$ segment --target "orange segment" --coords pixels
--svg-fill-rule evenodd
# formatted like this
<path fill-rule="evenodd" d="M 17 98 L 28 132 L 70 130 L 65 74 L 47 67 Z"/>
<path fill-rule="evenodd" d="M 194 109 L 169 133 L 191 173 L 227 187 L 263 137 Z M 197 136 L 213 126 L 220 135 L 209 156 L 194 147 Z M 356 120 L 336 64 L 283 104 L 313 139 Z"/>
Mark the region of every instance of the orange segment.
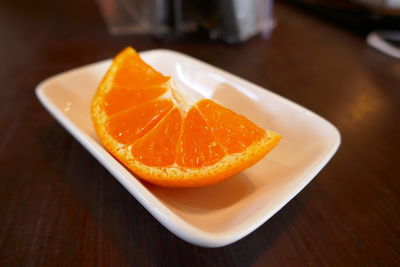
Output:
<path fill-rule="evenodd" d="M 166 115 L 168 111 L 172 108 L 173 104 L 171 100 L 157 100 L 126 111 L 118 114 L 109 118 L 108 125 L 107 129 L 109 133 L 114 139 L 123 144 L 131 144 L 150 130 Z"/>
<path fill-rule="evenodd" d="M 107 115 L 112 115 L 119 112 L 132 107 L 152 100 L 157 98 L 166 92 L 168 88 L 158 86 L 154 87 L 140 88 L 130 88 L 118 86 L 114 86 L 110 91 L 105 97 L 104 104 L 104 109 Z"/>
<path fill-rule="evenodd" d="M 171 165 L 175 162 L 176 150 L 181 130 L 182 120 L 180 111 L 175 107 L 155 128 L 142 138 L 137 141 L 132 147 L 131 152 L 134 158 L 140 162 L 149 166 L 165 167 Z"/>
<path fill-rule="evenodd" d="M 116 85 L 135 88 L 153 86 L 162 84 L 168 81 L 169 77 L 164 76 L 155 70 L 150 66 L 144 62 L 134 50 L 130 48 L 126 48 L 117 56 L 116 60 L 119 61 L 119 67 L 115 74 L 113 83 Z"/>
<path fill-rule="evenodd" d="M 127 48 L 116 56 L 110 68 L 100 84 L 92 102 L 91 115 L 96 133 L 104 147 L 131 171 L 146 181 L 159 185 L 170 187 L 189 187 L 202 186 L 214 184 L 248 168 L 263 158 L 279 141 L 281 137 L 277 134 L 260 128 L 246 118 L 210 100 L 201 100 L 192 106 L 185 102 L 186 97 L 185 93 L 173 88 L 169 82 L 169 77 L 164 76 L 145 63 L 133 48 Z"/>
<path fill-rule="evenodd" d="M 176 162 L 179 165 L 191 168 L 196 168 L 213 165 L 226 155 L 217 142 L 212 136 L 210 130 L 207 126 L 204 120 L 196 109 L 192 107 L 189 111 L 184 121 L 182 134 L 180 143 L 178 147 L 178 154 Z"/>
<path fill-rule="evenodd" d="M 210 100 L 203 100 L 196 104 L 210 128 L 212 134 L 228 153 L 236 153 L 241 152 L 250 145 L 256 141 L 260 140 L 265 135 L 265 131 L 257 126 L 245 117 L 237 114 L 234 112 Z"/>

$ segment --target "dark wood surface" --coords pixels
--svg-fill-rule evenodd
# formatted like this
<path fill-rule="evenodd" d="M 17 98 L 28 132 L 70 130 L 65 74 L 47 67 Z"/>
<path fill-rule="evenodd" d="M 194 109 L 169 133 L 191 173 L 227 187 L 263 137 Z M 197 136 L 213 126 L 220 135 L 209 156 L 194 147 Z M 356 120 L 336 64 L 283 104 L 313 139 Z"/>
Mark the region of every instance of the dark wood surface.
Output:
<path fill-rule="evenodd" d="M 374 51 L 366 45 L 363 38 L 282 3 L 276 5 L 275 13 L 278 24 L 271 39 L 266 41 L 256 37 L 244 44 L 235 46 L 202 40 L 158 41 L 150 37 L 120 37 L 110 36 L 94 1 L 9 1 L 0 2 L 0 266 L 183 266 L 400 266 L 400 62 Z M 54 74 L 89 63 L 108 58 L 127 45 L 131 45 L 140 50 L 159 48 L 173 49 L 203 60 L 276 92 L 318 113 L 336 125 L 342 134 L 342 145 L 332 160 L 304 190 L 267 222 L 247 237 L 229 246 L 215 249 L 196 247 L 177 238 L 162 226 L 69 134 L 42 107 L 34 95 L 34 88 L 42 80 Z"/>

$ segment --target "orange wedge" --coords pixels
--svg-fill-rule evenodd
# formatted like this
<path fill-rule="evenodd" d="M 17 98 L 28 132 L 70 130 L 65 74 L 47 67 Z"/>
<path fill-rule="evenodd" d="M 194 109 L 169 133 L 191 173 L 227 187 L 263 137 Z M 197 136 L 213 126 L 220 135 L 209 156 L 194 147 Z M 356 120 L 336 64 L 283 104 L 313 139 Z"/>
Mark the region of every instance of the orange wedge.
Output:
<path fill-rule="evenodd" d="M 127 48 L 116 56 L 110 68 L 103 79 L 94 97 L 91 108 L 91 113 L 96 133 L 106 149 L 135 174 L 151 183 L 168 187 L 193 187 L 214 184 L 235 174 L 251 166 L 263 158 L 279 141 L 281 137 L 277 134 L 259 127 L 245 117 L 234 112 L 211 100 L 203 99 L 190 106 L 185 100 L 182 92 L 178 92 L 171 84 L 169 77 L 164 76 L 143 61 L 133 48 Z"/>

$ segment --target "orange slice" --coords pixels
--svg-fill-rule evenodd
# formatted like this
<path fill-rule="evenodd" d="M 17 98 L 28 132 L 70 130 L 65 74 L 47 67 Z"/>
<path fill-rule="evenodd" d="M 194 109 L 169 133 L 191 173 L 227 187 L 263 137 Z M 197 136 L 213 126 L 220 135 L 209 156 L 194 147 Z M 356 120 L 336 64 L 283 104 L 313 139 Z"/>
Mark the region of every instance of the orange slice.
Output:
<path fill-rule="evenodd" d="M 279 141 L 281 137 L 274 132 L 262 129 L 246 118 L 222 106 L 211 100 L 203 99 L 191 105 L 185 100 L 184 93 L 178 91 L 171 85 L 170 78 L 162 75 L 142 60 L 133 48 L 129 47 L 118 54 L 102 81 L 93 99 L 91 113 L 96 133 L 106 149 L 128 168 L 144 180 L 158 185 L 170 187 L 192 187 L 210 185 L 223 180 L 251 166 L 263 158 Z"/>

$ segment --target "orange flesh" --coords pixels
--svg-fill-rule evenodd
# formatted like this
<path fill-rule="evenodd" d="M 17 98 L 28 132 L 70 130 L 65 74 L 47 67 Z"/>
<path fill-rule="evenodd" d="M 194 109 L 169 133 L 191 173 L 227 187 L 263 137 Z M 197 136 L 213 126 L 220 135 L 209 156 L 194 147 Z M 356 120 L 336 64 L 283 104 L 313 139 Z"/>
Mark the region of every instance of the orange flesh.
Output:
<path fill-rule="evenodd" d="M 241 152 L 247 147 L 264 136 L 265 131 L 257 126 L 245 117 L 237 114 L 230 110 L 225 108 L 210 100 L 203 100 L 197 103 L 197 107 L 205 119 L 209 127 L 212 134 L 222 146 L 222 148 L 230 154 Z"/>
<path fill-rule="evenodd" d="M 150 102 L 139 106 L 135 108 L 129 109 L 125 111 L 115 115 L 109 118 L 107 126 L 108 131 L 112 136 L 115 139 L 119 142 L 125 144 L 131 144 L 145 134 L 155 126 L 167 113 L 173 106 L 172 101 L 168 100 L 158 100 L 156 101 Z"/>
<path fill-rule="evenodd" d="M 257 142 L 266 138 L 266 132 L 244 117 L 210 100 L 201 100 L 190 108 L 183 117 L 178 105 L 179 99 L 172 99 L 167 95 L 163 96 L 170 88 L 168 82 L 170 77 L 164 76 L 145 63 L 133 49 L 127 48 L 116 57 L 110 70 L 102 83 L 106 85 L 98 96 L 102 102 L 93 101 L 103 112 L 103 119 L 97 121 L 97 125 L 102 131 L 106 130 L 105 136 L 111 136 L 118 144 L 107 142 L 112 148 L 113 153 L 118 155 L 120 146 L 129 149 L 133 158 L 128 159 L 124 153 L 122 158 L 127 160 L 128 164 L 135 161 L 139 162 L 148 167 L 159 167 L 166 176 L 170 167 L 179 169 L 185 172 L 191 169 L 197 171 L 205 167 L 216 165 L 216 168 L 222 168 L 222 172 L 213 177 L 210 171 L 211 180 L 207 182 L 207 176 L 201 177 L 206 181 L 198 184 L 211 184 L 212 179 L 216 182 L 225 175 L 233 174 L 232 168 L 237 171 L 249 167 L 268 151 L 255 152 L 250 160 L 238 161 L 233 165 L 218 166 L 217 162 L 223 162 L 227 159 L 229 163 L 241 156 L 240 152 L 243 152 Z M 172 179 L 170 184 L 168 181 L 159 184 L 177 186 Z M 223 158 L 239 152 L 238 157 Z M 192 186 L 196 184 L 190 182 L 184 186 Z"/>
<path fill-rule="evenodd" d="M 184 121 L 180 142 L 178 148 L 178 153 L 176 161 L 177 164 L 186 167 L 195 168 L 213 165 L 221 159 L 225 154 L 225 153 L 212 136 L 209 129 L 197 109 L 192 107 L 189 111 Z"/>
<path fill-rule="evenodd" d="M 129 168 L 144 179 L 156 184 L 173 187 L 183 187 L 202 186 L 215 183 L 249 167 L 263 157 L 279 142 L 280 136 L 272 132 L 267 132 L 256 125 L 246 118 L 210 100 L 201 100 L 194 104 L 183 117 L 180 108 L 187 108 L 180 104 L 181 98 L 175 99 L 166 93 L 170 90 L 173 96 L 174 91 L 168 82 L 170 77 L 164 76 L 145 63 L 132 48 L 127 48 L 115 57 L 113 64 L 100 85 L 92 104 L 92 117 L 97 134 L 108 150 Z M 132 157 L 126 154 L 128 150 Z M 226 157 L 233 154 L 236 156 Z"/>
<path fill-rule="evenodd" d="M 175 107 L 170 113 L 166 115 L 164 119 L 159 122 L 149 133 L 139 140 L 132 146 L 131 153 L 135 159 L 149 166 L 153 166 L 164 167 L 172 165 L 175 162 L 177 146 L 179 140 L 182 122 L 182 117 L 180 111 Z"/>
<path fill-rule="evenodd" d="M 112 115 L 124 110 L 132 107 L 149 101 L 157 98 L 166 92 L 168 90 L 164 87 L 157 86 L 145 88 L 133 88 L 117 86 L 114 86 L 108 94 L 106 95 L 104 103 L 104 109 L 107 115 Z"/>
<path fill-rule="evenodd" d="M 195 168 L 210 166 L 222 159 L 226 155 L 241 152 L 250 145 L 263 137 L 266 132 L 247 119 L 209 100 L 203 100 L 197 103 L 196 107 L 191 108 L 183 120 L 179 110 L 175 108 L 170 114 L 166 115 L 174 106 L 172 100 L 156 100 L 121 112 L 109 118 L 107 128 L 115 140 L 126 145 L 135 144 L 131 151 L 135 159 L 149 166 L 169 166 L 174 163 L 184 167 Z M 143 136 L 150 131 L 149 135 Z"/>
<path fill-rule="evenodd" d="M 164 76 L 156 71 L 145 63 L 139 56 L 137 53 L 129 54 L 129 60 L 125 60 L 121 62 L 119 68 L 114 77 L 113 83 L 120 86 L 124 86 L 128 87 L 132 86 L 136 87 L 146 87 L 151 86 L 160 85 L 168 81 L 169 77 Z"/>

